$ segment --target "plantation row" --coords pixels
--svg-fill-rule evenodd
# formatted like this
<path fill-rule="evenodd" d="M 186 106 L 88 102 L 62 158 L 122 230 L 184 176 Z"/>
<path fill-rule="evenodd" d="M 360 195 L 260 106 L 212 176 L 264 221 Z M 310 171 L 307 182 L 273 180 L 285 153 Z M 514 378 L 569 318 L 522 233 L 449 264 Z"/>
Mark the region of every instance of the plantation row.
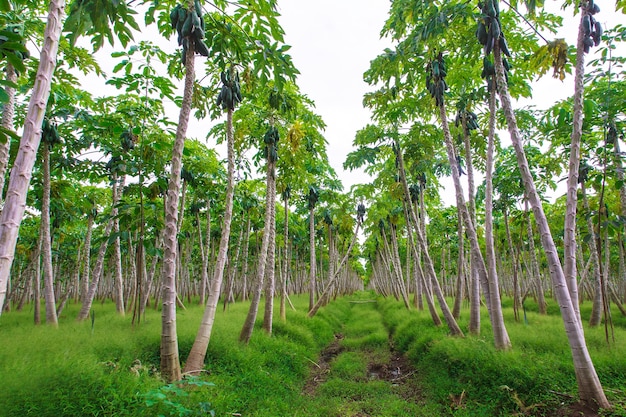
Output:
<path fill-rule="evenodd" d="M 148 309 L 144 322 L 129 331 L 129 319 L 120 318 L 111 302 L 94 305 L 95 317 L 93 323 L 72 320 L 80 307 L 70 301 L 60 319 L 61 329 L 29 326 L 32 311 L 10 314 L 3 319 L 0 370 L 3 376 L 0 406 L 3 416 L 109 416 L 204 415 L 212 409 L 217 416 L 238 414 L 250 416 L 405 416 L 506 416 L 514 414 L 532 416 L 568 415 L 586 410 L 576 408 L 576 382 L 557 308 L 551 304 L 548 315 L 539 315 L 536 303 L 527 303 L 526 322 L 514 323 L 511 298 L 504 299 L 504 307 L 514 348 L 506 352 L 495 350 L 490 335 L 461 339 L 448 337 L 446 327 L 434 327 L 427 312 L 407 311 L 401 302 L 361 291 L 354 296 L 338 298 L 312 318 L 306 318 L 307 297 L 292 298 L 296 310 L 287 310 L 286 321 L 276 320 L 272 338 L 261 332 L 255 333 L 248 346 L 237 343 L 237 333 L 245 318 L 249 303 L 236 303 L 217 315 L 214 336 L 208 350 L 206 370 L 199 379 L 189 379 L 184 384 L 163 385 L 159 372 L 159 313 Z M 602 416 L 626 416 L 626 370 L 624 364 L 626 321 L 618 317 L 614 335 L 617 342 L 607 350 L 602 329 L 587 329 L 587 342 L 614 409 Z M 178 315 L 181 355 L 188 354 L 203 310 L 194 303 Z M 469 310 L 462 307 L 460 325 L 467 329 Z M 590 315 L 590 303 L 582 305 L 584 318 Z M 406 366 L 397 362 L 400 353 L 408 360 Z M 403 370 L 387 380 L 382 375 Z"/>
<path fill-rule="evenodd" d="M 95 306 L 112 300 L 118 313 L 138 325 L 157 309 L 161 315 L 158 375 L 170 384 L 204 372 L 219 307 L 250 300 L 237 340 L 249 345 L 260 313 L 265 334 L 274 334 L 274 299 L 284 321 L 291 298 L 308 294 L 307 316 L 312 319 L 331 301 L 364 289 L 401 301 L 408 315 L 427 310 L 432 330 L 444 327 L 457 339 L 485 337 L 502 356 L 525 342 L 509 334 L 525 322 L 527 304 L 536 302 L 539 315 L 547 315 L 549 306 L 558 305 L 571 358 L 581 408 L 613 409 L 584 333 L 603 325 L 607 345 L 619 343 L 611 334 L 626 301 L 626 188 L 623 165 L 625 89 L 622 51 L 626 27 L 599 24 L 626 10 L 626 2 L 618 0 L 612 12 L 590 0 L 562 5 L 579 19 L 576 39 L 548 41 L 542 34 L 562 29 L 565 10 L 555 14 L 538 2 L 508 2 L 392 2 L 382 32 L 393 44 L 372 60 L 363 78 L 371 87 L 362 102 L 372 113 L 371 122 L 356 133 L 344 169 L 363 169 L 372 178 L 346 192 L 329 162 L 324 120 L 314 112 L 315 103 L 297 87 L 298 71 L 287 51 L 277 2 L 262 0 L 142 3 L 83 0 L 70 3 L 65 18 L 63 0 L 42 4 L 9 0 L 0 9 L 0 61 L 5 70 L 0 153 L 0 186 L 4 203 L 0 219 L 0 322 L 31 308 L 34 321 L 57 327 L 63 314 L 96 324 Z M 517 109 L 515 99 L 532 95 L 532 82 L 550 70 L 563 81 L 573 72 L 572 96 L 545 109 Z M 179 339 L 178 318 L 198 303 L 204 308 L 189 349 Z M 105 41 L 115 46 L 116 39 L 123 48 L 110 53 L 111 72 L 106 76 L 98 61 Z M 544 201 L 562 177 L 566 192 L 551 202 Z M 190 126 L 201 123 L 210 146 L 194 138 Z M 444 193 L 455 196 L 455 206 L 445 207 L 440 190 Z M 100 76 L 107 87 L 103 96 L 93 90 Z M 91 41 L 93 52 L 76 43 L 83 35 Z M 460 409 L 465 392 L 450 391 Z M 506 385 L 517 399 L 522 388 L 512 382 Z M 466 326 L 461 311 L 465 302 L 470 307 Z M 512 299 L 510 317 L 502 298 Z"/>

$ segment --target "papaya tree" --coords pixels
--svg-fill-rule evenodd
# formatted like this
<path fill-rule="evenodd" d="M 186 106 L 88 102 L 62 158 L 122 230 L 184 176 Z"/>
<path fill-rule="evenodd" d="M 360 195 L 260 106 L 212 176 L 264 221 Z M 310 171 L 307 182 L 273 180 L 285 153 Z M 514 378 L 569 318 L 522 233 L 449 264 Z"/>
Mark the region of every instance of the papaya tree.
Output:
<path fill-rule="evenodd" d="M 41 128 L 47 105 L 53 75 L 56 65 L 65 8 L 65 0 L 50 0 L 38 69 L 28 106 L 19 148 L 13 165 L 7 190 L 4 208 L 0 217 L 0 305 L 4 304 L 9 277 L 19 231 L 19 227 L 24 214 L 26 197 L 41 137 Z M 117 37 L 124 45 L 133 37 L 129 28 L 136 25 L 125 2 L 108 2 L 106 10 L 89 6 L 87 1 L 70 8 L 70 16 L 81 21 L 81 27 L 68 25 L 74 39 L 86 33 L 108 34 L 107 40 L 113 43 L 114 37 L 109 24 L 114 23 L 114 30 Z M 84 15 L 90 10 L 90 18 L 80 20 L 78 16 Z M 102 41 L 94 45 L 103 46 Z"/>
<path fill-rule="evenodd" d="M 233 207 L 235 159 L 235 135 L 233 125 L 233 115 L 235 107 L 242 97 L 238 68 L 243 69 L 242 73 L 249 74 L 249 88 L 251 93 L 256 80 L 260 85 L 267 84 L 271 78 L 280 91 L 288 80 L 293 80 L 297 72 L 287 52 L 290 46 L 284 45 L 283 32 L 277 20 L 278 14 L 275 3 L 256 0 L 252 1 L 238 1 L 232 16 L 237 25 L 226 19 L 226 3 L 213 15 L 207 30 L 213 30 L 216 35 L 207 41 L 208 53 L 221 71 L 221 79 L 222 87 L 218 96 L 218 106 L 227 112 L 225 127 L 228 155 L 228 182 L 225 199 L 225 209 L 217 261 L 209 295 L 199 330 L 185 365 L 185 372 L 197 372 L 202 369 L 210 339 L 226 261 Z"/>
<path fill-rule="evenodd" d="M 572 299 L 569 287 L 571 283 L 565 275 L 543 207 L 529 168 L 509 91 L 500 43 L 501 33 L 493 37 L 493 49 L 497 89 L 505 116 L 509 133 L 513 144 L 527 197 L 531 205 L 539 231 L 543 248 L 547 258 L 553 285 L 562 316 L 573 357 L 574 367 L 578 385 L 580 400 L 592 403 L 602 408 L 609 408 L 610 404 L 605 395 L 586 345 L 582 325 L 573 304 L 578 302 Z M 589 1 L 581 4 L 581 26 L 579 30 L 584 32 L 582 18 L 589 13 Z M 580 35 L 578 39 L 577 50 L 584 49 L 584 36 Z M 491 24 L 500 24 L 495 15 L 491 17 Z M 569 174 L 577 175 L 578 166 L 575 166 Z M 499 2 L 490 0 L 493 8 Z M 571 272 L 573 268 L 569 268 L 567 272 Z"/>

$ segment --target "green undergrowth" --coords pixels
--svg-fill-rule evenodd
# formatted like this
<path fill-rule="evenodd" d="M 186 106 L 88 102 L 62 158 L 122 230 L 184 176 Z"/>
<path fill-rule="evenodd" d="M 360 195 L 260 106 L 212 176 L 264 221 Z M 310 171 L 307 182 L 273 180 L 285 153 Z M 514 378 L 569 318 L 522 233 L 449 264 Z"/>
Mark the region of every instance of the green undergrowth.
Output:
<path fill-rule="evenodd" d="M 274 324 L 274 337 L 268 337 L 258 326 L 248 347 L 239 343 L 238 338 L 249 304 L 241 303 L 230 305 L 225 312 L 218 311 L 206 361 L 206 373 L 200 377 L 205 383 L 188 382 L 182 385 L 165 385 L 158 374 L 161 318 L 158 311 L 149 310 L 139 325 L 131 326 L 131 319 L 117 316 L 113 303 L 94 304 L 94 321 L 75 322 L 80 305 L 68 305 L 60 320 L 59 328 L 32 325 L 32 311 L 4 313 L 0 318 L 0 333 L 3 341 L 0 345 L 0 374 L 3 380 L 0 395 L 0 416 L 107 416 L 206 415 L 211 410 L 217 415 L 230 415 L 234 413 L 250 416 L 270 416 L 289 415 L 294 406 L 304 408 L 301 391 L 311 364 L 321 349 L 331 341 L 338 330 L 342 319 L 341 304 L 324 309 L 313 319 L 306 318 L 307 302 L 306 297 L 293 297 L 297 311 L 288 311 L 288 320 L 285 324 L 276 318 Z M 177 313 L 180 357 L 184 359 L 191 348 L 203 311 L 203 307 L 193 304 Z"/>
<path fill-rule="evenodd" d="M 316 394 L 311 400 L 314 405 L 309 414 L 303 415 L 340 417 L 349 416 L 420 416 L 437 415 L 428 413 L 428 407 L 424 404 L 420 404 L 417 397 L 405 398 L 400 384 L 385 380 L 369 369 L 372 367 L 383 368 L 389 365 L 391 355 L 388 332 L 384 325 L 376 302 L 371 302 L 374 295 L 369 293 L 361 293 L 341 301 L 349 307 L 348 315 L 343 323 L 341 337 L 339 341 L 340 348 L 337 356 L 331 359 L 328 372 L 322 377 L 326 379 L 317 387 Z M 408 378 L 411 374 L 402 376 Z"/>
<path fill-rule="evenodd" d="M 296 311 L 289 309 L 286 323 L 275 317 L 272 338 L 260 329 L 261 316 L 249 345 L 242 345 L 237 341 L 249 304 L 238 302 L 218 311 L 206 359 L 205 373 L 182 384 L 164 384 L 159 374 L 161 313 L 150 308 L 137 326 L 131 326 L 131 316 L 119 317 L 112 302 L 94 304 L 94 321 L 75 322 L 80 306 L 71 302 L 65 309 L 58 328 L 32 324 L 32 309 L 0 315 L 0 377 L 0 416 L 210 416 L 409 416 L 471 416 L 548 415 L 564 404 L 574 402 L 577 396 L 572 360 L 562 322 L 551 300 L 547 316 L 538 315 L 531 299 L 526 302 L 526 319 L 516 323 L 508 299 L 503 300 L 506 325 L 514 348 L 504 352 L 494 350 L 489 321 L 483 310 L 480 336 L 450 337 L 445 325 L 434 327 L 427 311 L 406 310 L 401 302 L 365 292 L 336 300 L 320 310 L 313 319 L 307 318 L 308 296 L 292 297 Z M 607 396 L 616 408 L 603 416 L 626 416 L 626 332 L 623 319 L 616 310 L 608 346 L 604 326 L 584 329 L 589 349 Z M 387 364 L 394 351 L 404 352 L 415 367 L 413 385 L 394 384 L 372 377 L 371 364 Z M 187 358 L 204 310 L 195 302 L 177 311 L 180 358 Z M 335 343 L 339 344 L 313 394 L 303 392 L 314 371 L 321 365 L 321 351 Z M 469 314 L 466 305 L 458 322 L 464 330 L 468 327 Z M 584 319 L 591 313 L 588 302 L 581 307 Z"/>
<path fill-rule="evenodd" d="M 541 315 L 527 308 L 526 321 L 515 322 L 512 311 L 505 308 L 504 313 L 507 330 L 513 347 L 506 351 L 497 351 L 494 346 L 489 319 L 484 308 L 481 314 L 481 335 L 468 335 L 463 338 L 449 337 L 446 325 L 434 327 L 428 311 L 408 311 L 396 300 L 382 299 L 378 303 L 385 324 L 392 334 L 394 345 L 411 359 L 420 373 L 425 395 L 430 403 L 438 404 L 440 415 L 466 416 L 555 415 L 556 410 L 577 400 L 577 389 L 571 354 L 562 320 L 558 314 Z M 585 333 L 589 350 L 606 393 L 615 409 L 602 415 L 626 416 L 626 349 L 626 331 L 620 327 L 614 327 L 615 342 L 606 343 L 604 326 L 592 329 L 585 327 Z M 458 324 L 467 332 L 469 316 L 468 310 L 464 309 Z M 589 312 L 583 305 L 583 321 Z"/>

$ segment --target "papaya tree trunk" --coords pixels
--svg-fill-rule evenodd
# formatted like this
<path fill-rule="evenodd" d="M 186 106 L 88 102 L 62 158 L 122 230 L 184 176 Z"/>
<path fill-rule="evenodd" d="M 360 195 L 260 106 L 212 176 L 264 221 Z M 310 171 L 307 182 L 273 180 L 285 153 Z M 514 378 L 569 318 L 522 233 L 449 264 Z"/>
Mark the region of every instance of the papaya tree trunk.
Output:
<path fill-rule="evenodd" d="M 493 218 L 493 162 L 495 135 L 495 117 L 490 118 L 490 122 L 488 138 L 485 180 L 486 180 L 485 203 L 485 242 L 487 266 L 487 272 L 490 289 L 492 319 L 492 323 L 496 348 L 503 349 L 509 348 L 511 345 L 504 323 L 500 301 L 500 297 L 499 280 L 496 267 L 496 255 L 494 245 Z M 495 93 L 490 93 L 490 109 L 495 110 Z"/>
<path fill-rule="evenodd" d="M 287 285 L 289 281 L 290 265 L 289 240 L 289 209 L 288 205 L 289 199 L 286 195 L 284 201 L 284 232 L 283 261 L 283 269 L 280 300 L 280 317 L 282 321 L 286 321 L 286 309 Z"/>
<path fill-rule="evenodd" d="M 272 218 L 270 224 L 270 235 L 266 273 L 267 280 L 265 292 L 265 305 L 263 323 L 263 328 L 267 334 L 272 334 L 273 320 L 273 307 L 274 305 L 276 258 L 276 231 L 275 212 L 276 182 L 274 178 L 271 192 L 273 193 L 272 202 Z"/>
<path fill-rule="evenodd" d="M 602 281 L 599 253 L 597 233 L 594 229 L 592 218 L 590 214 L 590 208 L 586 193 L 586 187 L 583 181 L 581 185 L 583 205 L 585 209 L 586 225 L 589 233 L 591 237 L 588 242 L 590 254 L 591 265 L 594 282 L 593 288 L 594 288 L 592 309 L 589 321 L 589 326 L 593 327 L 597 326 L 601 323 L 603 311 L 603 294 Z"/>
<path fill-rule="evenodd" d="M 432 260 L 429 253 L 425 233 L 425 221 L 422 214 L 422 223 L 418 219 L 416 213 L 412 210 L 410 210 L 418 242 L 422 252 L 424 263 L 426 268 L 424 277 L 429 283 L 442 311 L 444 318 L 452 336 L 464 337 L 463 332 L 454 318 L 450 309 L 446 301 L 438 281 Z M 404 190 L 405 198 L 410 202 L 410 194 L 406 177 L 406 173 L 401 149 L 396 139 L 397 159 L 399 168 L 401 182 Z"/>
<path fill-rule="evenodd" d="M 233 200 L 235 183 L 234 179 L 235 167 L 233 118 L 233 110 L 229 109 L 227 113 L 226 127 L 228 168 L 227 173 L 227 184 L 222 229 L 214 273 L 207 301 L 199 329 L 184 367 L 184 374 L 200 372 L 203 368 L 207 350 L 211 336 L 217 308 L 227 259 L 233 213 Z M 207 258 L 209 247 L 210 233 L 207 237 Z"/>
<path fill-rule="evenodd" d="M 329 295 L 330 291 L 336 282 L 339 278 L 340 274 L 339 273 L 349 257 L 351 253 L 358 236 L 358 233 L 362 222 L 358 219 L 355 229 L 351 242 L 348 248 L 346 253 L 334 273 L 329 279 L 322 294 L 319 298 L 316 304 L 310 309 L 308 313 L 308 317 L 314 317 L 317 312 L 322 305 L 325 298 Z"/>
<path fill-rule="evenodd" d="M 472 259 L 473 263 L 477 269 L 483 286 L 483 290 L 488 309 L 494 335 L 494 341 L 496 349 L 507 349 L 511 347 L 511 343 L 508 336 L 504 322 L 500 300 L 498 278 L 493 270 L 493 276 L 489 276 L 478 242 L 476 231 L 469 213 L 466 207 L 460 182 L 459 173 L 454 147 L 449 129 L 445 107 L 442 100 L 439 106 L 439 113 L 445 140 L 448 158 L 451 168 L 453 181 L 455 186 L 456 199 L 457 205 L 463 215 L 466 233 L 469 241 Z"/>
<path fill-rule="evenodd" d="M 272 235 L 271 229 L 275 216 L 275 195 L 273 191 L 275 188 L 275 161 L 268 157 L 267 164 L 266 195 L 266 203 L 265 221 L 261 248 L 258 257 L 256 280 L 256 286 L 253 292 L 250 306 L 243 326 L 239 337 L 239 341 L 248 344 L 252 335 L 265 280 L 268 252 Z"/>
<path fill-rule="evenodd" d="M 315 304 L 316 284 L 316 265 L 315 242 L 315 221 L 314 216 L 315 210 L 314 206 L 311 206 L 309 212 L 309 246 L 310 250 L 309 281 L 309 311 L 312 310 Z"/>
<path fill-rule="evenodd" d="M 172 154 L 171 167 L 165 209 L 166 213 L 163 239 L 164 245 L 164 251 L 161 294 L 162 298 L 162 322 L 161 345 L 161 374 L 167 382 L 177 381 L 181 379 L 181 369 L 179 357 L 176 320 L 177 293 L 176 286 L 176 268 L 178 256 L 178 239 L 179 197 L 181 185 L 182 157 L 192 102 L 193 86 L 195 75 L 195 64 L 193 43 L 190 40 L 186 55 L 185 76 L 183 97 Z"/>
<path fill-rule="evenodd" d="M 108 238 L 114 226 L 114 220 L 117 215 L 118 210 L 116 206 L 119 200 L 119 192 L 117 182 L 114 175 L 112 189 L 112 208 L 109 220 L 104 231 L 104 241 L 100 244 L 98 255 L 92 276 L 92 281 L 88 284 L 88 289 L 83 298 L 83 303 L 76 320 L 81 321 L 87 319 L 103 272 L 104 266 L 104 262 L 108 245 Z"/>
<path fill-rule="evenodd" d="M 578 30 L 576 61 L 574 84 L 573 111 L 571 140 L 570 147 L 569 170 L 567 184 L 566 208 L 564 226 L 564 254 L 563 269 L 575 315 L 582 326 L 578 302 L 578 290 L 576 256 L 576 227 L 577 193 L 580 159 L 580 147 L 583 125 L 584 61 L 584 47 L 583 43 L 585 35 L 583 20 L 584 16 L 588 14 L 586 7 L 580 7 L 581 19 Z M 581 4 L 587 4 L 584 0 Z"/>
<path fill-rule="evenodd" d="M 52 262 L 52 240 L 50 227 L 50 150 L 48 145 L 44 144 L 42 148 L 42 162 L 43 188 L 40 229 L 42 238 L 42 253 L 43 265 L 44 293 L 46 316 L 46 323 L 54 326 L 58 326 L 54 288 L 54 274 Z"/>
<path fill-rule="evenodd" d="M 536 289 L 538 308 L 539 313 L 543 315 L 547 314 L 547 304 L 545 300 L 545 296 L 541 276 L 541 272 L 539 268 L 539 264 L 537 258 L 537 254 L 535 248 L 532 224 L 530 217 L 530 211 L 528 207 L 528 198 L 525 202 L 527 218 L 527 233 L 529 244 L 529 253 L 531 265 L 530 272 L 530 277 L 531 285 L 534 285 Z"/>
<path fill-rule="evenodd" d="M 94 220 L 94 216 L 93 213 L 89 213 L 87 221 L 87 229 L 85 237 L 84 254 L 82 258 L 82 265 L 81 278 L 79 286 L 79 295 L 80 301 L 84 303 L 89 288 L 90 270 L 90 260 L 91 244 Z"/>
<path fill-rule="evenodd" d="M 113 231 L 115 238 L 113 244 L 113 256 L 115 284 L 115 298 L 116 310 L 118 314 L 124 316 L 125 314 L 123 276 L 122 269 L 121 246 L 119 222 L 119 218 L 115 217 L 114 220 Z M 121 196 L 125 181 L 125 176 L 123 174 L 118 188 L 118 192 Z"/>
<path fill-rule="evenodd" d="M 536 189 L 524 150 L 521 135 L 518 128 L 506 81 L 504 68 L 500 51 L 497 42 L 494 51 L 494 57 L 498 90 L 507 125 L 515 151 L 524 187 L 534 213 L 543 248 L 546 255 L 556 297 L 561 313 L 573 358 L 574 366 L 579 392 L 579 396 L 582 401 L 604 408 L 610 408 L 610 404 L 604 393 L 587 348 L 582 327 L 574 309 L 566 279 L 541 201 L 539 194 Z"/>
<path fill-rule="evenodd" d="M 50 87 L 55 67 L 65 5 L 65 0 L 51 0 L 44 34 L 44 43 L 42 49 L 38 68 L 24 124 L 23 132 L 16 158 L 13 165 L 7 190 L 5 202 L 0 219 L 0 306 L 4 306 L 12 263 L 14 258 L 19 229 L 26 206 L 26 198 L 41 138 L 41 128 L 50 92 Z"/>
<path fill-rule="evenodd" d="M 43 235 L 40 235 L 37 246 L 36 251 L 35 271 L 34 286 L 34 295 L 33 293 L 34 301 L 34 324 L 37 325 L 41 324 L 41 258 L 41 252 Z"/>
<path fill-rule="evenodd" d="M 460 316 L 461 309 L 464 296 L 464 255 L 464 238 L 461 214 L 460 210 L 457 209 L 457 216 L 458 220 L 457 229 L 458 249 L 457 268 L 457 276 L 455 290 L 455 296 L 452 315 L 458 320 Z"/>
<path fill-rule="evenodd" d="M 9 62 L 7 62 L 5 67 L 6 79 L 7 83 L 4 87 L 6 96 L 2 111 L 1 126 L 8 131 L 14 131 L 14 125 L 15 96 L 16 90 L 10 83 L 16 84 L 17 80 L 17 74 L 13 65 Z M 8 135 L 5 141 L 0 141 L 0 200 L 2 200 L 2 191 L 4 188 L 6 173 L 9 161 L 9 154 L 11 139 Z"/>

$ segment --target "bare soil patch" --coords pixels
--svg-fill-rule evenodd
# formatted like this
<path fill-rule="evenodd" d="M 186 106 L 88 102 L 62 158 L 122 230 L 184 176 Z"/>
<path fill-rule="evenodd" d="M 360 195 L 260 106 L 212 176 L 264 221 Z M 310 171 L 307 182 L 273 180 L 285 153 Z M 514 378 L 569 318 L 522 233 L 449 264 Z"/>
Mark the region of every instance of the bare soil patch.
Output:
<path fill-rule="evenodd" d="M 394 392 L 403 399 L 408 402 L 419 403 L 423 398 L 419 384 L 418 378 L 416 378 L 416 371 L 410 360 L 400 353 L 394 350 L 390 346 L 391 354 L 389 361 L 381 362 L 374 357 L 377 355 L 370 355 L 368 362 L 367 380 L 381 380 L 390 383 L 394 388 Z M 336 334 L 334 340 L 322 351 L 318 360 L 313 365 L 310 376 L 305 385 L 303 390 L 304 394 L 311 396 L 315 395 L 318 386 L 326 381 L 330 372 L 330 364 L 333 360 L 336 357 L 346 349 L 340 344 L 344 337 L 342 334 Z"/>
<path fill-rule="evenodd" d="M 320 354 L 320 356 L 317 362 L 313 362 L 313 366 L 308 380 L 307 380 L 303 389 L 304 394 L 311 396 L 315 395 L 318 386 L 326 380 L 330 370 L 330 362 L 338 355 L 346 349 L 341 344 L 341 340 L 345 337 L 340 333 L 337 334 L 336 333 L 334 339 Z"/>

